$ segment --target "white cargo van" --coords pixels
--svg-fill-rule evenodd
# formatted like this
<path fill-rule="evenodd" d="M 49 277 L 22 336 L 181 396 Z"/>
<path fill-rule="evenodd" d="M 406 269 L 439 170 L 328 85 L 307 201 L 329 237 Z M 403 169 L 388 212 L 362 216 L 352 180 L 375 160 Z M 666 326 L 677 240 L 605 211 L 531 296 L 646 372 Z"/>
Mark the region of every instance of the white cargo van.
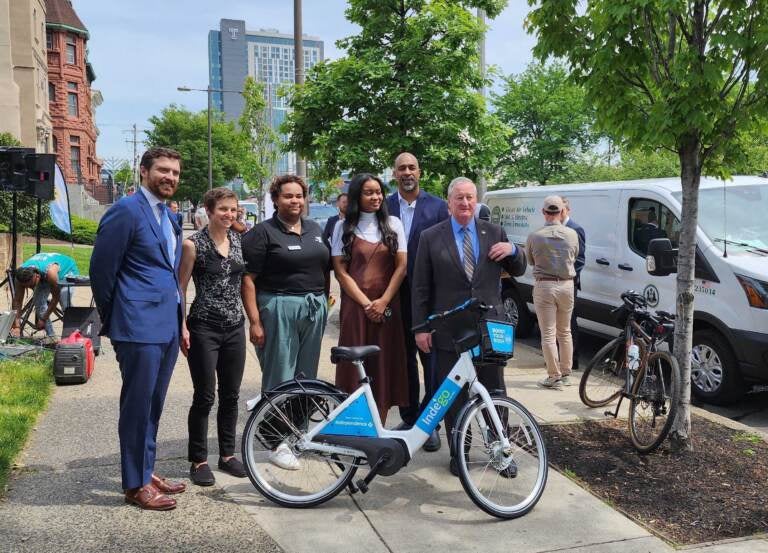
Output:
<path fill-rule="evenodd" d="M 741 176 L 725 182 L 703 176 L 699 193 L 692 372 L 692 391 L 700 398 L 713 403 L 735 402 L 752 384 L 768 383 L 768 178 Z M 541 210 L 544 197 L 551 194 L 565 195 L 570 201 L 573 219 L 584 227 L 586 235 L 586 264 L 581 275 L 581 288 L 576 307 L 580 328 L 604 335 L 616 335 L 618 331 L 609 311 L 620 303 L 619 294 L 630 289 L 643 293 L 650 307 L 675 312 L 676 275 L 652 276 L 646 272 L 645 257 L 648 242 L 655 238 L 669 238 L 674 248 L 678 248 L 682 195 L 680 179 L 670 178 L 644 180 L 517 188 L 486 193 L 485 200 L 491 209 L 491 221 L 502 225 L 513 243 L 524 245 L 528 234 L 543 224 Z M 535 319 L 532 303 L 532 277 L 530 267 L 523 276 L 504 280 L 504 300 L 516 302 L 521 314 L 518 336 L 530 331 Z"/>

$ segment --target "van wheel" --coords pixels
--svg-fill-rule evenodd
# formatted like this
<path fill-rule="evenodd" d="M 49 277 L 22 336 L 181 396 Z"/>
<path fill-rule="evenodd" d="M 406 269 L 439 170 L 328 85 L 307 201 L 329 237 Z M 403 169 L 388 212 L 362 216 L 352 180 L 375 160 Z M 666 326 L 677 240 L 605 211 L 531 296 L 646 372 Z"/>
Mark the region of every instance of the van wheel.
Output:
<path fill-rule="evenodd" d="M 717 331 L 707 329 L 694 332 L 693 336 L 691 362 L 691 391 L 698 398 L 708 403 L 719 405 L 725 405 L 733 403 L 742 398 L 746 391 L 739 370 L 736 358 L 726 340 Z"/>
<path fill-rule="evenodd" d="M 526 304 L 522 301 L 518 292 L 512 288 L 506 288 L 503 292 L 503 299 L 505 311 L 509 314 L 517 312 L 517 325 L 515 331 L 516 337 L 524 338 L 530 336 L 533 330 L 535 319 L 528 309 Z"/>

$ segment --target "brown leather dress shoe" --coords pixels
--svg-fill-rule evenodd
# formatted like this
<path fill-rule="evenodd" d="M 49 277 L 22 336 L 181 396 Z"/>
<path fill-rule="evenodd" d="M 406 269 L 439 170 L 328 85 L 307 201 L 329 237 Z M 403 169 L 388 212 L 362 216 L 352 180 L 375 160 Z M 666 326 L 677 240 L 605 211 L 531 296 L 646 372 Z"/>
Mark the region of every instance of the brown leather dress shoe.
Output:
<path fill-rule="evenodd" d="M 161 492 L 150 483 L 144 486 L 136 489 L 126 490 L 125 495 L 125 502 L 136 505 L 145 510 L 165 511 L 174 509 L 176 506 L 176 501 Z"/>
<path fill-rule="evenodd" d="M 151 484 L 161 492 L 167 494 L 178 494 L 183 493 L 186 489 L 186 485 L 182 482 L 177 482 L 166 479 L 154 474 L 151 476 Z"/>

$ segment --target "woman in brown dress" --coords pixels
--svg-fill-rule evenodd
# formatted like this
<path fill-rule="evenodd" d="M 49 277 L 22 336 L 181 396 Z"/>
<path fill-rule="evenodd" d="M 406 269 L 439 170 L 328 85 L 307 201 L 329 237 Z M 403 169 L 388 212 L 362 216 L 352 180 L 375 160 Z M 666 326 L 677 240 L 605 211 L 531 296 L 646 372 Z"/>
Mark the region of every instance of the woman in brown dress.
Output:
<path fill-rule="evenodd" d="M 402 325 L 398 291 L 406 273 L 406 241 L 401 220 L 387 215 L 383 184 L 378 177 L 368 174 L 355 175 L 350 184 L 346 218 L 336 224 L 332 241 L 332 258 L 335 273 L 342 290 L 340 314 L 341 326 L 338 345 L 345 346 L 378 345 L 382 348 L 380 353 L 364 360 L 383 425 L 390 407 L 407 405 L 409 400 L 407 380 L 405 342 Z M 359 374 L 351 362 L 339 362 L 336 372 L 336 386 L 351 393 L 359 386 Z"/>

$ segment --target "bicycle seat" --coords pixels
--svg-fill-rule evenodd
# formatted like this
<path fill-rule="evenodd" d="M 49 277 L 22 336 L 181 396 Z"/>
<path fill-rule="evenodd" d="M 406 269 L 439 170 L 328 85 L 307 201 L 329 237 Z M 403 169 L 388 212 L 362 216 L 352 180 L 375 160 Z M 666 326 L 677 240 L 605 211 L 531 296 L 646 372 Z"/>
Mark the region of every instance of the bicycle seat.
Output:
<path fill-rule="evenodd" d="M 663 319 L 672 320 L 676 319 L 675 315 L 665 311 L 661 310 L 660 310 L 656 312 L 659 317 Z"/>
<path fill-rule="evenodd" d="M 362 359 L 380 353 L 380 347 L 375 345 L 366 345 L 368 346 L 344 347 L 340 346 L 331 348 L 331 363 L 337 363 L 340 361 L 353 361 Z"/>

